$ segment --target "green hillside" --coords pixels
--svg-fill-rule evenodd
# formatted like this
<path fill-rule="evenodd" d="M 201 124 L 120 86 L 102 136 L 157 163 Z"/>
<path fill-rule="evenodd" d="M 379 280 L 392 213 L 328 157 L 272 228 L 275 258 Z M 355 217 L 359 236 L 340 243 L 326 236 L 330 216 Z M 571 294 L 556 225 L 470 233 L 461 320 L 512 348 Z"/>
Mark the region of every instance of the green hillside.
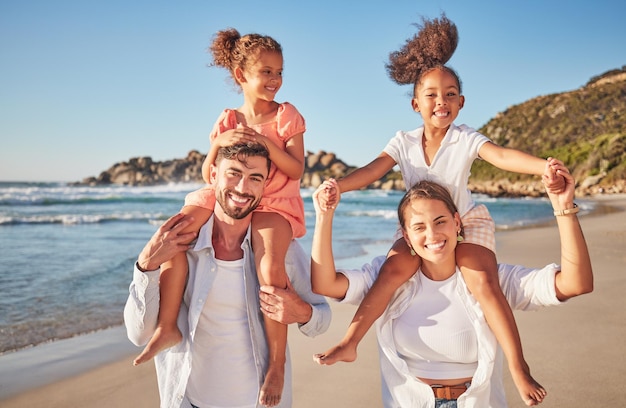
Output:
<path fill-rule="evenodd" d="M 626 179 L 626 65 L 620 69 L 609 71 L 592 79 L 581 88 L 573 91 L 537 97 L 518 105 L 513 106 L 499 114 L 479 130 L 499 145 L 521 150 L 540 157 L 555 157 L 564 161 L 579 183 L 595 186 L 600 191 L 622 192 Z M 506 180 L 510 182 L 528 180 L 531 176 L 523 176 L 502 171 L 482 161 L 476 161 L 472 170 L 472 183 L 479 184 L 488 180 Z"/>

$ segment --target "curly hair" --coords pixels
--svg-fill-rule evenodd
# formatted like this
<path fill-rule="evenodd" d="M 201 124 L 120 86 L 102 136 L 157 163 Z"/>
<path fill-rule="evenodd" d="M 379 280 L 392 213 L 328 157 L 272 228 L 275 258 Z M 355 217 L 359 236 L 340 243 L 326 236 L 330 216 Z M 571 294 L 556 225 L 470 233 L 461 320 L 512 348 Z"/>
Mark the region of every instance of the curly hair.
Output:
<path fill-rule="evenodd" d="M 429 20 L 423 17 L 422 24 L 414 23 L 419 32 L 407 40 L 401 49 L 390 53 L 386 69 L 389 76 L 393 81 L 400 85 L 413 84 L 415 91 L 425 74 L 435 69 L 440 69 L 451 73 L 457 81 L 460 89 L 461 83 L 459 76 L 452 68 L 445 66 L 446 62 L 451 58 L 458 44 L 458 32 L 455 24 L 443 14 L 437 19 Z"/>
<path fill-rule="evenodd" d="M 269 36 L 253 33 L 242 36 L 235 28 L 229 28 L 217 32 L 210 46 L 207 51 L 211 53 L 213 61 L 209 66 L 215 66 L 222 67 L 228 70 L 236 84 L 239 85 L 234 75 L 235 68 L 239 68 L 244 70 L 255 62 L 261 52 L 265 51 L 276 52 L 282 54 L 282 47 L 276 40 Z"/>

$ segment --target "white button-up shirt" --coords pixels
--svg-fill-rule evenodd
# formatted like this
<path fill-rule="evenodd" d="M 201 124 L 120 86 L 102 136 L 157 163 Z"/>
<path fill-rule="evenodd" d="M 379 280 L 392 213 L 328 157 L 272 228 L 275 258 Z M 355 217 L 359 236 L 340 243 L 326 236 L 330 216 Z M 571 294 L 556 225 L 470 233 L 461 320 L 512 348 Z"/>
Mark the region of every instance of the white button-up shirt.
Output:
<path fill-rule="evenodd" d="M 194 247 L 187 251 L 189 274 L 178 318 L 178 326 L 183 336 L 182 342 L 158 354 L 155 358 L 158 384 L 162 408 L 178 407 L 191 408 L 191 404 L 186 397 L 186 389 L 192 364 L 203 364 L 192 360 L 191 345 L 204 303 L 213 284 L 217 268 L 212 242 L 213 216 L 201 229 Z M 124 318 L 128 336 L 133 343 L 139 346 L 146 345 L 155 331 L 158 319 L 160 294 L 159 289 L 159 270 L 142 272 L 135 267 L 133 278 L 129 289 L 130 293 L 124 311 Z M 331 310 L 324 297 L 312 293 L 310 282 L 310 261 L 297 241 L 292 241 L 286 256 L 286 270 L 294 289 L 304 301 L 312 305 L 312 316 L 308 323 L 299 326 L 300 331 L 308 336 L 313 337 L 326 331 L 331 321 Z M 260 311 L 259 284 L 255 269 L 254 258 L 251 248 L 250 227 L 242 243 L 244 266 L 244 283 L 253 353 L 252 357 L 257 370 L 259 391 L 268 365 L 268 348 L 264 331 L 263 318 Z M 285 380 L 280 407 L 290 407 L 292 403 L 291 366 L 288 348 L 285 372 Z"/>

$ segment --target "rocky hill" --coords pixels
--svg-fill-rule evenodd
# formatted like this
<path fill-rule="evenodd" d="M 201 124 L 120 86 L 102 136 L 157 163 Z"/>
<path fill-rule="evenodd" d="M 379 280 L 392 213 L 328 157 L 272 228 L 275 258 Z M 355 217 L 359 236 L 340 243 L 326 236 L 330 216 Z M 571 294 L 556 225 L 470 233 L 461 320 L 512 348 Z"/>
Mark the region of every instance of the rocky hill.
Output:
<path fill-rule="evenodd" d="M 579 183 L 579 193 L 626 193 L 626 65 L 620 69 L 609 71 L 592 79 L 584 86 L 573 91 L 537 97 L 518 105 L 509 108 L 495 117 L 479 130 L 499 145 L 521 150 L 540 157 L 554 157 L 563 160 Z M 539 184 L 536 178 L 501 171 L 484 162 L 476 161 L 472 169 L 471 190 L 488 192 L 492 195 L 523 191 L 524 186 L 535 189 Z"/>
<path fill-rule="evenodd" d="M 499 113 L 479 130 L 497 144 L 521 150 L 540 157 L 552 156 L 563 160 L 579 182 L 578 195 L 601 193 L 626 193 L 626 65 L 593 78 L 578 90 L 537 97 Z M 191 151 L 186 158 L 157 162 L 148 157 L 131 158 L 128 162 L 117 163 L 96 177 L 90 177 L 75 184 L 102 185 L 106 184 L 149 185 L 177 182 L 201 182 L 201 165 L 205 155 L 196 151 Z M 501 171 L 484 162 L 478 161 L 473 165 L 470 186 L 472 191 L 485 193 L 494 196 L 543 196 L 543 189 L 537 176 L 526 176 Z M 334 153 L 322 151 L 316 153 L 307 152 L 305 173 L 300 184 L 304 187 L 316 187 L 324 179 L 330 177 L 339 178 L 356 169 L 340 160 Z M 404 189 L 404 184 L 399 173 L 390 171 L 385 177 L 368 188 Z"/>
<path fill-rule="evenodd" d="M 201 169 L 205 155 L 195 150 L 188 153 L 188 157 L 160 162 L 154 161 L 149 157 L 132 158 L 127 162 L 116 163 L 97 177 L 90 177 L 73 184 L 78 185 L 89 185 L 93 186 L 115 184 L 141 186 L 185 182 L 202 182 Z M 336 157 L 334 153 L 320 151 L 316 153 L 307 152 L 304 174 L 301 181 L 301 187 L 316 187 L 324 180 L 331 177 L 340 178 L 357 168 L 348 165 Z M 392 171 L 380 180 L 372 184 L 369 188 L 375 189 L 404 190 L 404 185 L 400 173 Z"/>

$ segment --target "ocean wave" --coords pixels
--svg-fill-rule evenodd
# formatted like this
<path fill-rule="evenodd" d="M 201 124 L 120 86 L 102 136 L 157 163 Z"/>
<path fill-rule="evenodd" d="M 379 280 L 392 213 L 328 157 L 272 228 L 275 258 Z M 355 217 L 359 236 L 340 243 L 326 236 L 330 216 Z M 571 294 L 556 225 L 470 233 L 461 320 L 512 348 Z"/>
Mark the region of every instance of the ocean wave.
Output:
<path fill-rule="evenodd" d="M 60 224 L 65 225 L 94 224 L 110 222 L 139 222 L 144 221 L 155 225 L 159 225 L 170 216 L 162 213 L 121 213 L 119 214 L 54 214 L 44 215 L 40 214 L 34 215 L 20 215 L 12 216 L 0 215 L 0 226 L 18 225 L 25 224 L 33 225 L 38 224 Z"/>
<path fill-rule="evenodd" d="M 341 215 L 353 217 L 375 217 L 387 219 L 397 219 L 397 210 L 385 210 L 383 209 L 377 210 L 357 210 L 347 211 Z"/>
<path fill-rule="evenodd" d="M 88 187 L 84 186 L 73 186 L 58 184 L 0 183 L 0 205 L 7 206 L 27 206 L 78 205 L 83 204 L 133 202 L 150 203 L 164 201 L 176 201 L 181 202 L 186 194 L 201 187 L 201 184 L 173 184 L 143 187 L 117 186 Z"/>

